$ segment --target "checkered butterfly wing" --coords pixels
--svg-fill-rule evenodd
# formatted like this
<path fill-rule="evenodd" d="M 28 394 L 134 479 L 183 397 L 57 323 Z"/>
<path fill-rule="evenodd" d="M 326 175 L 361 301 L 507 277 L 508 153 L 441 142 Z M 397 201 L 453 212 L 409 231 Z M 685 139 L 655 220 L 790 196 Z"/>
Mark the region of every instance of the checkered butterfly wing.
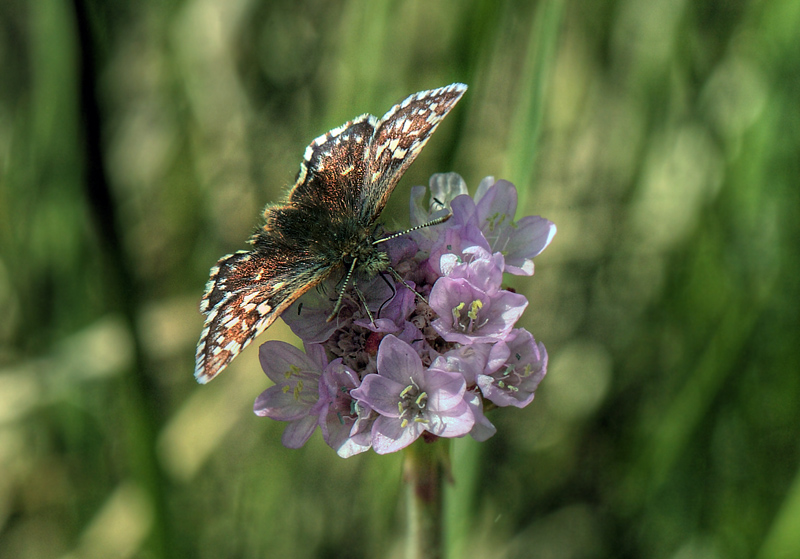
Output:
<path fill-rule="evenodd" d="M 197 347 L 195 376 L 199 383 L 205 383 L 213 378 L 257 336 L 273 323 L 288 306 L 309 289 L 324 279 L 329 271 L 329 267 L 316 263 L 306 255 L 286 251 L 279 255 L 268 255 L 255 251 L 241 251 L 222 258 L 212 270 L 205 294 L 201 302 L 201 312 L 206 314 L 205 324 Z"/>
<path fill-rule="evenodd" d="M 416 93 L 390 109 L 377 124 L 369 148 L 367 159 L 368 164 L 362 195 L 361 222 L 372 223 L 377 219 L 402 175 L 415 159 L 439 124 L 462 97 L 467 88 L 465 84 L 455 83 L 445 87 Z"/>
<path fill-rule="evenodd" d="M 265 211 L 266 225 L 253 237 L 254 250 L 238 252 L 222 258 L 212 270 L 200 308 L 207 318 L 197 347 L 195 376 L 199 383 L 206 383 L 218 374 L 257 336 L 272 324 L 282 312 L 304 293 L 324 280 L 341 262 L 327 260 L 314 250 L 313 241 L 305 237 L 309 214 L 314 217 L 349 214 L 356 215 L 359 188 L 365 173 L 365 151 L 374 130 L 374 117 L 364 115 L 314 140 L 308 147 L 295 185 L 285 206 L 269 206 Z"/>
<path fill-rule="evenodd" d="M 377 119 L 372 115 L 364 114 L 351 121 L 316 138 L 307 148 L 301 165 L 296 184 L 289 193 L 289 205 L 297 207 L 320 208 L 326 216 L 352 216 L 360 203 L 361 186 L 364 182 L 367 170 L 366 158 L 367 150 L 374 132 Z M 264 217 L 270 218 L 270 207 Z M 279 218 L 279 215 L 273 213 L 273 217 Z"/>

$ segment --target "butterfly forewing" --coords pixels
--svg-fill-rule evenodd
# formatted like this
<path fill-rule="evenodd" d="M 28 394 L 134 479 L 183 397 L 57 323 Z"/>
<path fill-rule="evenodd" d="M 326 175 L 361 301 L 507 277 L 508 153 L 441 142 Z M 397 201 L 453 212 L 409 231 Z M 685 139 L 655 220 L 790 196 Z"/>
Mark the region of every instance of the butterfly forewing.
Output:
<path fill-rule="evenodd" d="M 359 203 L 361 189 L 367 170 L 366 155 L 369 144 L 374 132 L 375 118 L 370 115 L 363 115 L 317 138 L 307 147 L 296 183 L 289 195 L 289 203 L 297 206 L 322 205 L 338 213 L 345 212 L 353 213 Z"/>
<path fill-rule="evenodd" d="M 457 83 L 442 88 L 416 93 L 391 109 L 377 124 L 367 157 L 368 164 L 361 211 L 363 217 L 373 221 L 379 216 L 394 188 L 405 171 L 415 159 L 439 124 L 463 95 L 467 86 Z"/>
<path fill-rule="evenodd" d="M 325 278 L 331 269 L 287 251 L 283 254 L 284 258 L 273 258 L 255 251 L 241 251 L 221 259 L 212 271 L 206 292 L 201 302 L 201 311 L 207 315 L 200 341 L 197 348 L 195 378 L 202 384 L 212 379 L 258 335 L 271 325 L 278 316 L 301 295 Z"/>

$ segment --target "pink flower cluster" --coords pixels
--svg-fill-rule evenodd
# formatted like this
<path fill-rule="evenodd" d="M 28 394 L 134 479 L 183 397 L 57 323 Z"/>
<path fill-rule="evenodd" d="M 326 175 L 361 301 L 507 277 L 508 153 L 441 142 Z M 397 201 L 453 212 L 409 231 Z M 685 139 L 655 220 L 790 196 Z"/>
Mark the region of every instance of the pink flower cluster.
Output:
<path fill-rule="evenodd" d="M 305 353 L 284 342 L 269 341 L 260 346 L 260 360 L 265 373 L 276 384 L 256 398 L 254 413 L 288 423 L 282 439 L 286 447 L 299 448 L 319 426 L 325 441 L 344 458 L 372 448 L 381 454 L 399 451 L 425 433 L 426 437 L 460 437 L 468 434 L 482 442 L 497 432 L 484 414 L 485 405 L 526 407 L 547 370 L 547 353 L 528 331 L 514 326 L 529 303 L 523 295 L 502 288 L 503 273 L 533 276 L 533 259 L 548 246 L 556 232 L 555 224 L 536 215 L 513 221 L 517 203 L 517 190 L 510 182 L 483 179 L 474 198 L 469 196 L 464 181 L 457 174 L 441 174 L 431 177 L 429 204 L 423 204 L 427 188 L 420 186 L 411 191 L 411 226 L 422 225 L 450 211 L 453 217 L 440 225 L 425 227 L 383 243 L 395 270 L 406 286 L 386 274 L 357 281 L 364 300 L 346 297 L 335 321 L 326 322 L 335 305 L 335 284 L 307 293 L 281 316 L 304 342 Z M 370 317 L 364 308 L 364 301 L 372 312 Z"/>

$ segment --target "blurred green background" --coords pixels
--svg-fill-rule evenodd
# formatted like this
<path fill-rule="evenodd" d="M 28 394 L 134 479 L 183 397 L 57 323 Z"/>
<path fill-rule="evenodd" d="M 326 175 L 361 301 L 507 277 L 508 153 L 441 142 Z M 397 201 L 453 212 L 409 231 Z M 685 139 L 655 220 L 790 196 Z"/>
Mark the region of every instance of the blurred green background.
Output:
<path fill-rule="evenodd" d="M 549 348 L 550 370 L 530 408 L 493 411 L 499 433 L 485 444 L 457 441 L 454 486 L 449 496 L 451 558 L 800 558 L 800 324 L 797 316 L 800 291 L 800 1 L 636 0 L 593 2 L 450 0 L 233 1 L 1 0 L 0 19 L 0 558 L 110 558 L 401 557 L 404 526 L 399 457 L 365 454 L 343 461 L 316 436 L 300 451 L 281 447 L 282 424 L 253 416 L 252 401 L 269 383 L 257 364 L 255 343 L 218 380 L 201 388 L 193 380 L 194 348 L 203 322 L 196 308 L 210 268 L 221 255 L 243 248 L 265 205 L 292 185 L 306 145 L 318 135 L 366 111 L 379 115 L 410 93 L 462 80 L 471 87 L 399 185 L 384 216 L 391 227 L 406 225 L 409 187 L 437 172 L 458 171 L 473 190 L 484 175 L 510 179 L 521 191 L 520 215 L 541 214 L 557 223 L 558 236 L 536 263 L 536 276 L 511 282 L 532 301 L 521 323 Z M 280 322 L 259 339 L 295 339 Z"/>

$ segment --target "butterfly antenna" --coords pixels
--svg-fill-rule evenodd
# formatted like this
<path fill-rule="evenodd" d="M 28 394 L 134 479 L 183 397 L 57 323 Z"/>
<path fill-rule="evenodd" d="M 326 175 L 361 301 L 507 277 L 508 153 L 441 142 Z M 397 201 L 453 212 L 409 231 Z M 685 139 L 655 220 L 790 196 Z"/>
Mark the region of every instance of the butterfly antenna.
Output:
<path fill-rule="evenodd" d="M 373 241 L 373 245 L 381 243 L 400 237 L 417 230 L 437 225 L 445 222 L 451 218 L 453 214 L 449 212 L 448 214 L 411 228 L 377 240 Z"/>
<path fill-rule="evenodd" d="M 337 315 L 339 311 L 342 304 L 343 298 L 346 288 L 350 281 L 354 272 L 355 267 L 358 259 L 354 259 L 345 277 L 343 282 L 342 287 L 339 293 L 338 298 L 333 311 L 329 316 L 325 322 L 331 322 Z"/>

